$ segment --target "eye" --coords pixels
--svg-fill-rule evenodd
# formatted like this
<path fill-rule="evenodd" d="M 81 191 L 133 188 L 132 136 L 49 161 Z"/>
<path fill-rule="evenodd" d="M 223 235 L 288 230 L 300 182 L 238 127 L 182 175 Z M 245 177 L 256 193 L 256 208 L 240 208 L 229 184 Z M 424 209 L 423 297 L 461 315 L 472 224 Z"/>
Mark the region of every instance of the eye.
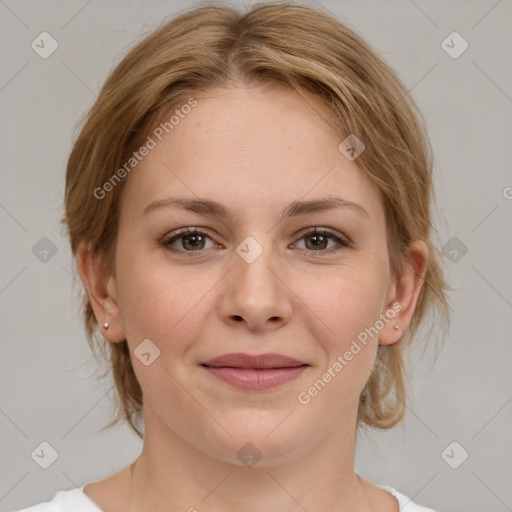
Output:
<path fill-rule="evenodd" d="M 199 253 L 207 249 L 218 247 L 218 246 L 207 233 L 196 228 L 185 228 L 175 232 L 164 238 L 161 244 L 171 252 L 193 256 L 191 253 Z M 351 247 L 351 243 L 346 239 L 329 228 L 308 228 L 308 231 L 303 231 L 300 240 L 296 244 L 304 240 L 304 247 L 298 247 L 310 253 L 319 253 L 318 256 L 328 253 L 332 253 L 344 247 Z M 208 240 L 210 244 L 208 247 Z"/>
<path fill-rule="evenodd" d="M 178 253 L 191 252 L 197 252 L 217 246 L 214 241 L 205 233 L 195 228 L 185 228 L 167 237 L 162 241 L 162 245 L 164 246 L 172 252 Z M 206 245 L 207 240 L 209 240 L 213 243 L 208 248 Z"/>
<path fill-rule="evenodd" d="M 350 247 L 350 242 L 328 228 L 323 228 L 319 229 L 315 228 L 302 234 L 300 241 L 305 240 L 304 249 L 311 252 L 329 253 L 337 250 L 341 247 Z M 334 244 L 329 247 L 329 242 L 334 242 Z"/>

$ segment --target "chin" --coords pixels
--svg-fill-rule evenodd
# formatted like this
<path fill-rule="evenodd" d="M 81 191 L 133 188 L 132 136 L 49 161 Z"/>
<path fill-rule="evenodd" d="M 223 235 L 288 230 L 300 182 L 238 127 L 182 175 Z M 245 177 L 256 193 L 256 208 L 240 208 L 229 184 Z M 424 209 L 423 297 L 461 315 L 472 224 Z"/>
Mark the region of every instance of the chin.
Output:
<path fill-rule="evenodd" d="M 261 417 L 261 412 L 255 411 L 252 420 L 245 415 L 247 422 L 239 422 L 230 424 L 226 423 L 226 427 L 232 436 L 231 438 L 224 430 L 220 438 L 210 436 L 208 441 L 209 449 L 214 457 L 220 460 L 240 466 L 252 467 L 256 465 L 259 467 L 270 466 L 287 462 L 295 457 L 305 447 L 305 430 L 296 426 L 290 418 L 284 419 L 290 411 L 284 411 L 279 414 L 272 415 L 272 421 L 264 421 Z"/>

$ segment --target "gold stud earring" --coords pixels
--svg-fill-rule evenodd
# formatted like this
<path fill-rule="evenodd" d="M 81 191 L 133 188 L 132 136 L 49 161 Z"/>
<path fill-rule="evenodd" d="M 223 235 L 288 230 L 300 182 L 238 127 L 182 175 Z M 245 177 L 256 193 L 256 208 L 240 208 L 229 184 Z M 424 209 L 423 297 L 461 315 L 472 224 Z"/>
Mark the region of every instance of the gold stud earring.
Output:
<path fill-rule="evenodd" d="M 399 328 L 398 324 L 395 324 L 394 327 L 395 330 L 400 330 L 400 326 Z"/>

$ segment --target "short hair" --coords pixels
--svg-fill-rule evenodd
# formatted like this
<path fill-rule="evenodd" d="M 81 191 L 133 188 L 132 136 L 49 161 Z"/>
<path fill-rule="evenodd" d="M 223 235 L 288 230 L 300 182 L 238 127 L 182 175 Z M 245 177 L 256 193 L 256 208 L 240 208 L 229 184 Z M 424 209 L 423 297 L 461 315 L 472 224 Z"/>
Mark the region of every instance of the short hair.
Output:
<path fill-rule="evenodd" d="M 410 325 L 400 341 L 390 346 L 379 346 L 373 370 L 360 396 L 357 424 L 383 429 L 391 428 L 403 419 L 406 405 L 406 369 L 404 351 L 432 311 L 431 326 L 449 323 L 448 287 L 442 268 L 442 257 L 434 244 L 432 210 L 434 204 L 432 152 L 422 117 L 408 91 L 388 65 L 358 35 L 327 12 L 295 3 L 274 2 L 259 4 L 244 13 L 225 5 L 203 5 L 181 13 L 152 32 L 134 46 L 111 72 L 85 118 L 67 162 L 64 219 L 74 257 L 82 241 L 104 256 L 106 270 L 113 270 L 121 193 L 128 178 L 121 172 L 106 194 L 103 187 L 129 159 L 166 114 L 189 101 L 194 94 L 231 86 L 284 86 L 300 94 L 311 93 L 324 104 L 332 115 L 329 121 L 339 134 L 341 142 L 349 133 L 364 142 L 365 149 L 355 162 L 377 187 L 384 206 L 390 269 L 394 276 L 400 276 L 408 249 L 413 241 L 422 240 L 429 248 L 424 281 Z M 87 339 L 94 355 L 107 364 L 106 374 L 111 372 L 116 390 L 114 424 L 124 419 L 139 437 L 143 437 L 139 427 L 143 414 L 141 388 L 133 369 L 127 342 L 109 343 L 99 333 L 88 295 L 83 293 L 83 314 Z"/>

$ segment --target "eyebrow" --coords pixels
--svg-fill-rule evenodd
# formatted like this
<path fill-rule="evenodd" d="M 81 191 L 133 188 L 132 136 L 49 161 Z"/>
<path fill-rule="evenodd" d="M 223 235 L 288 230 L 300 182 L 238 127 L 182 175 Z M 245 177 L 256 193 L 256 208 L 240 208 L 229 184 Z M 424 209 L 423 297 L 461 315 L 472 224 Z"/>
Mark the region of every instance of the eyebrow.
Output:
<path fill-rule="evenodd" d="M 335 196 L 326 196 L 328 197 L 304 201 L 297 200 L 292 202 L 283 210 L 280 220 L 287 218 L 310 213 L 318 213 L 338 208 L 348 209 L 362 217 L 369 219 L 370 217 L 366 209 L 360 204 Z M 161 208 L 178 207 L 207 216 L 216 216 L 222 218 L 230 217 L 231 213 L 229 209 L 220 203 L 210 200 L 202 198 L 191 199 L 193 198 L 168 197 L 168 198 L 154 201 L 144 208 L 143 215 L 146 215 L 151 212 Z"/>

